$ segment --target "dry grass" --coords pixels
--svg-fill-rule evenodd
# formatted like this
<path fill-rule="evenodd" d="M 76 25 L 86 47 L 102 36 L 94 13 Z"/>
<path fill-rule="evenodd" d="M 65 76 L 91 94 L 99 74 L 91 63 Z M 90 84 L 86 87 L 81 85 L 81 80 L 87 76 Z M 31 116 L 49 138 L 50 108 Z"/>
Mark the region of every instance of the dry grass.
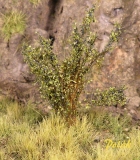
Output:
<path fill-rule="evenodd" d="M 17 103 L 6 100 L 2 100 L 0 103 L 0 159 L 3 160 L 53 160 L 103 160 L 119 160 L 117 159 L 125 160 L 129 159 L 134 160 L 140 160 L 140 131 L 136 129 L 132 129 L 127 135 L 131 141 L 130 147 L 114 148 L 110 146 L 107 150 L 105 142 L 101 139 L 108 138 L 114 140 L 112 141 L 118 140 L 122 141 L 124 137 L 119 135 L 123 135 L 123 128 L 129 126 L 129 120 L 128 123 L 123 119 L 120 121 L 116 118 L 106 114 L 97 114 L 93 116 L 89 115 L 78 116 L 75 126 L 68 127 L 64 120 L 63 120 L 61 116 L 53 114 L 47 117 L 43 116 L 30 105 L 25 108 L 21 107 Z M 102 132 L 102 137 L 98 143 L 94 142 L 97 136 L 101 135 Z"/>

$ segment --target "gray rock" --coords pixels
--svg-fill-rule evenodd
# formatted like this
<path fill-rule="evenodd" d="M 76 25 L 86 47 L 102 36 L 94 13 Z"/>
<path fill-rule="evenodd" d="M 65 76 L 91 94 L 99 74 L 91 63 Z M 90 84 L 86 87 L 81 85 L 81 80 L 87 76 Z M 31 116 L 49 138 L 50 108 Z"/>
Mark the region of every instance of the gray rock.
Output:
<path fill-rule="evenodd" d="M 32 83 L 34 79 L 34 75 L 30 74 L 28 66 L 24 63 L 20 48 L 22 41 L 26 40 L 32 43 L 36 40 L 35 31 L 37 31 L 42 35 L 46 37 L 53 37 L 54 39 L 53 48 L 54 46 L 54 51 L 60 58 L 64 58 L 64 54 L 62 54 L 62 51 L 67 54 L 68 47 L 66 47 L 65 43 L 72 30 L 72 26 L 75 21 L 79 24 L 84 16 L 86 11 L 87 7 L 91 7 L 92 3 L 97 3 L 97 8 L 95 14 L 97 20 L 97 24 L 92 25 L 92 31 L 99 33 L 98 42 L 97 46 L 100 52 L 104 47 L 107 42 L 114 23 L 117 22 L 122 24 L 122 34 L 120 38 L 118 46 L 110 53 L 106 55 L 103 67 L 99 75 L 96 71 L 91 75 L 91 79 L 93 79 L 93 83 L 90 86 L 86 92 L 92 91 L 96 88 L 106 88 L 110 86 L 118 86 L 125 85 L 127 86 L 126 95 L 129 99 L 129 106 L 133 106 L 134 108 L 138 108 L 140 104 L 139 98 L 139 94 L 138 90 L 140 87 L 140 46 L 139 48 L 140 40 L 140 0 L 134 0 L 130 1 L 122 0 L 117 1 L 115 0 L 101 0 L 99 1 L 95 0 L 65 1 L 61 0 L 54 4 L 55 1 L 48 0 L 43 2 L 35 8 L 28 0 L 16 2 L 16 5 L 9 1 L 1 0 L 0 4 L 2 13 L 3 14 L 10 10 L 17 9 L 24 12 L 28 16 L 26 30 L 24 35 L 22 36 L 18 34 L 12 36 L 9 42 L 5 42 L 1 37 L 0 40 L 0 76 L 1 74 L 0 83 L 0 88 L 2 91 L 2 93 L 10 94 L 12 96 L 16 95 L 18 98 L 27 100 L 27 97 L 35 97 L 39 97 L 37 86 L 33 86 Z M 0 18 L 0 26 L 2 25 L 2 21 Z M 38 101 L 36 98 L 34 99 Z"/>

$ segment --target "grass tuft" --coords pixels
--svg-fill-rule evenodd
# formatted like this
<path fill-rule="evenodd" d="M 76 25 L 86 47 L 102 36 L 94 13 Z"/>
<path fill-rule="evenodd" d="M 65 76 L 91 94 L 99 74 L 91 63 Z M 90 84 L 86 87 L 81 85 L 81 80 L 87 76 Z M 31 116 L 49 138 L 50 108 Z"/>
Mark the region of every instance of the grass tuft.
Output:
<path fill-rule="evenodd" d="M 3 25 L 1 31 L 2 34 L 5 40 L 8 41 L 11 37 L 13 34 L 18 33 L 23 34 L 26 27 L 26 19 L 24 13 L 23 13 L 20 11 L 12 11 L 4 15 L 3 16 Z"/>
<path fill-rule="evenodd" d="M 32 3 L 36 8 L 37 5 L 41 3 L 42 0 L 29 0 L 31 4 Z"/>
<path fill-rule="evenodd" d="M 111 159 L 116 160 L 120 159 L 125 160 L 129 157 L 129 159 L 136 160 L 140 160 L 140 130 L 133 128 L 128 134 L 130 141 L 130 145 L 127 147 L 118 148 L 113 146 L 113 145 L 107 148 L 104 139 L 110 139 L 114 142 L 121 141 L 119 142 L 126 141 L 126 139 L 120 139 L 120 135 L 123 134 L 123 129 L 129 126 L 130 122 L 126 119 L 122 118 L 114 117 L 109 114 L 101 112 L 91 112 L 89 116 L 89 114 L 78 115 L 74 126 L 68 126 L 64 118 L 63 118 L 58 114 L 53 113 L 46 117 L 42 115 L 29 103 L 27 107 L 19 106 L 16 102 L 12 102 L 6 99 L 0 102 L 0 159 L 3 160 L 28 160 L 45 160 L 43 159 L 52 160 L 109 160 Z M 94 141 L 98 135 L 101 139 L 98 143 Z"/>

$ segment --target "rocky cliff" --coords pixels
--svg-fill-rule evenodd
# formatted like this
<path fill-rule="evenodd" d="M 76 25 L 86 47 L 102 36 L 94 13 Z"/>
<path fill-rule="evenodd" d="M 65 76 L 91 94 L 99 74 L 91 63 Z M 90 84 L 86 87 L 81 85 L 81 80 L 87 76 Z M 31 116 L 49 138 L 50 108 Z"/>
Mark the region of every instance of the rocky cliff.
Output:
<path fill-rule="evenodd" d="M 113 51 L 107 54 L 101 71 L 97 74 L 94 70 L 91 74 L 93 81 L 92 85 L 88 88 L 89 90 L 97 88 L 106 88 L 110 86 L 120 86 L 125 85 L 127 86 L 126 95 L 129 100 L 127 110 L 131 112 L 139 118 L 140 100 L 140 0 L 66 0 L 29 0 L 6 0 L 8 1 L 1 0 L 0 5 L 0 26 L 1 30 L 0 45 L 0 95 L 9 95 L 22 101 L 25 101 L 30 98 L 36 99 L 36 101 L 40 101 L 37 86 L 33 86 L 34 76 L 29 71 L 28 65 L 24 63 L 22 54 L 21 53 L 22 42 L 27 41 L 33 44 L 36 43 L 37 37 L 36 32 L 47 38 L 51 38 L 53 41 L 54 52 L 61 58 L 67 57 L 68 47 L 65 43 L 71 32 L 73 23 L 80 23 L 85 14 L 86 8 L 91 8 L 93 4 L 96 4 L 96 8 L 95 15 L 97 22 L 92 28 L 92 30 L 98 33 L 98 46 L 99 50 L 102 50 L 107 42 L 111 31 L 116 22 L 122 24 L 122 33 L 117 46 Z M 5 25 L 4 16 L 11 13 L 11 11 L 22 12 L 25 16 L 26 25 L 25 30 L 22 34 L 18 33 L 11 34 L 10 38 L 6 40 L 2 30 L 3 26 Z"/>

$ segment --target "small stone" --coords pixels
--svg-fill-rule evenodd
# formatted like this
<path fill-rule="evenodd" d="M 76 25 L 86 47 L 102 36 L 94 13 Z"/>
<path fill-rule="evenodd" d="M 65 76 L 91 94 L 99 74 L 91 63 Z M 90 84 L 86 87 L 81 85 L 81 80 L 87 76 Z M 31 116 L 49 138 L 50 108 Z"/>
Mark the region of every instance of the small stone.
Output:
<path fill-rule="evenodd" d="M 100 143 L 100 137 L 96 137 L 94 140 L 94 142 L 98 143 L 99 141 Z"/>
<path fill-rule="evenodd" d="M 136 111 L 132 109 L 133 110 L 130 110 L 131 115 L 132 114 L 136 114 Z"/>
<path fill-rule="evenodd" d="M 131 129 L 128 128 L 125 128 L 124 131 L 127 132 Z"/>
<path fill-rule="evenodd" d="M 132 117 L 130 113 L 126 114 L 130 117 Z"/>

